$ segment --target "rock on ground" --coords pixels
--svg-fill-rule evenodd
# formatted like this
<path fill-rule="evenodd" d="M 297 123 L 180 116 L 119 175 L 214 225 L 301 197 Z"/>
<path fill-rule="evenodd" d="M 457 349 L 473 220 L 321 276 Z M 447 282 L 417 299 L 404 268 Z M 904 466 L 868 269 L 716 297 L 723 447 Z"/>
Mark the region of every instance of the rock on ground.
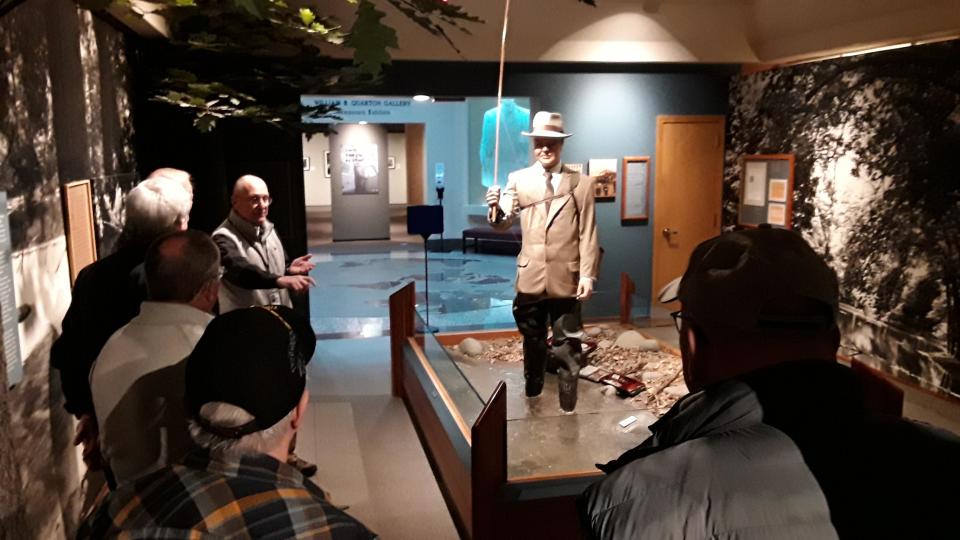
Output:
<path fill-rule="evenodd" d="M 482 343 L 476 339 L 471 337 L 468 337 L 461 341 L 459 345 L 459 350 L 464 354 L 471 356 L 478 356 L 482 353 L 484 348 Z"/>

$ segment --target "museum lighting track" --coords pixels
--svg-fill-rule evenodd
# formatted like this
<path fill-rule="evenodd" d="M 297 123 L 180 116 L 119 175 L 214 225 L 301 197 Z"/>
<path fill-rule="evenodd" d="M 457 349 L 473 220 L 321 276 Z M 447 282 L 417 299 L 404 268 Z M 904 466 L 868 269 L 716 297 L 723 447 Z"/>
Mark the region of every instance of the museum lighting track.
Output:
<path fill-rule="evenodd" d="M 909 47 L 914 44 L 910 42 L 896 44 L 853 51 L 842 53 L 840 57 L 849 57 L 885 51 L 900 49 Z"/>

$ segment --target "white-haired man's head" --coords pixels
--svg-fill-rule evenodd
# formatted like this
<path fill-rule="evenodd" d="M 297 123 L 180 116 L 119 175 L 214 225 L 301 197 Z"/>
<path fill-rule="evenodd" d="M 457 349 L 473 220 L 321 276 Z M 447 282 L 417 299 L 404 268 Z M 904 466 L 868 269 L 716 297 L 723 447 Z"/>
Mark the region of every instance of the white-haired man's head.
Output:
<path fill-rule="evenodd" d="M 188 172 L 178 169 L 167 167 L 163 167 L 155 170 L 148 175 L 147 179 L 157 179 L 173 181 L 180 185 L 190 196 L 192 202 L 193 192 L 192 176 Z"/>
<path fill-rule="evenodd" d="M 187 229 L 192 202 L 192 197 L 180 184 L 163 179 L 154 178 L 145 180 L 133 188 L 125 197 L 126 217 L 123 233 L 127 240 L 136 243 L 148 243 L 166 233 Z"/>

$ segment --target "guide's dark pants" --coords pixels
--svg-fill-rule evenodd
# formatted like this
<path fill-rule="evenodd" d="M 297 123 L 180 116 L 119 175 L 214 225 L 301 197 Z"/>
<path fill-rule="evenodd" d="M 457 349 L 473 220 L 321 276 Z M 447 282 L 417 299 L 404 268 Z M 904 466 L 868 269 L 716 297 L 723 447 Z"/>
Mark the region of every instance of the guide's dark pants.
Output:
<path fill-rule="evenodd" d="M 548 356 L 547 337 L 548 320 L 553 332 L 553 336 L 549 354 L 556 363 L 558 370 L 560 404 L 562 409 L 569 412 L 574 410 L 577 402 L 577 382 L 582 360 L 581 340 L 583 336 L 580 301 L 574 298 L 550 298 L 539 295 L 530 295 L 518 293 L 513 304 L 513 313 L 518 329 L 523 337 L 524 372 L 526 396 L 538 396 L 542 391 Z"/>

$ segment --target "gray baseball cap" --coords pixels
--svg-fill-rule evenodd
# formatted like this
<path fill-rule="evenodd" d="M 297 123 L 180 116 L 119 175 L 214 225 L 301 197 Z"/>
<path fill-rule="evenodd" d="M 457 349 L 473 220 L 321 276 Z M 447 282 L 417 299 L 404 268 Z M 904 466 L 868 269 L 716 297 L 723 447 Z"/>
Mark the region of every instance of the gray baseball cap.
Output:
<path fill-rule="evenodd" d="M 827 326 L 835 324 L 839 311 L 839 292 L 836 274 L 799 234 L 788 230 L 762 227 L 755 229 L 726 233 L 703 242 L 694 249 L 685 273 L 671 282 L 659 292 L 660 302 L 681 301 L 683 312 L 704 329 L 749 329 Z"/>

